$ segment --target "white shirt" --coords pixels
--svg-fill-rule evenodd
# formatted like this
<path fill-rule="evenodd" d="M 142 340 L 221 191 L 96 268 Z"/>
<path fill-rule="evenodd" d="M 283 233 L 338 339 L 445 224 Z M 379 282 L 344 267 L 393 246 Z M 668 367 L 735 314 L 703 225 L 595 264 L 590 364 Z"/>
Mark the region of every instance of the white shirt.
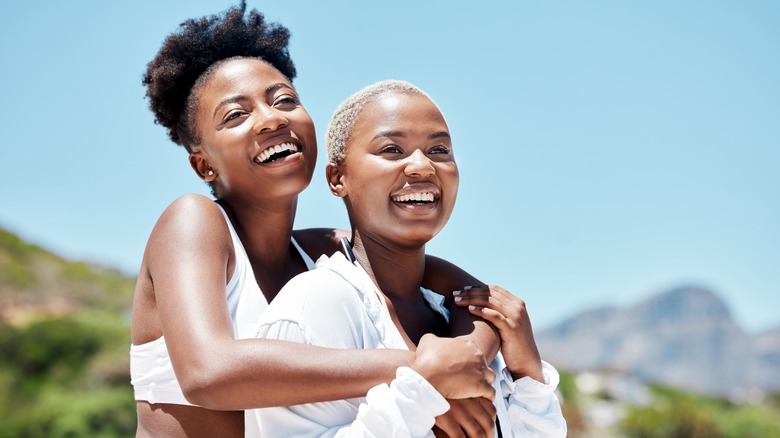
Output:
<path fill-rule="evenodd" d="M 259 323 L 258 337 L 288 340 L 326 347 L 350 349 L 385 348 L 408 349 L 392 320 L 383 298 L 363 269 L 347 261 L 341 253 L 328 258 L 324 256 L 318 260 L 316 269 L 292 278 L 266 310 Z M 268 438 L 293 436 L 300 437 L 424 437 L 431 436 L 436 416 L 443 414 L 449 407 L 446 401 L 428 382 L 409 368 L 400 368 L 396 378 L 390 385 L 377 385 L 364 397 L 327 402 L 258 409 L 246 411 L 247 436 Z M 497 374 L 496 384 L 498 417 L 504 437 L 536 436 L 541 437 L 563 437 L 566 433 L 566 427 L 555 392 L 559 376 L 551 365 L 544 363 L 545 384 L 528 377 L 513 381 L 499 354 L 491 366 Z M 423 296 L 433 309 L 448 318 L 449 314 L 444 305 L 444 297 L 421 287 Z"/>

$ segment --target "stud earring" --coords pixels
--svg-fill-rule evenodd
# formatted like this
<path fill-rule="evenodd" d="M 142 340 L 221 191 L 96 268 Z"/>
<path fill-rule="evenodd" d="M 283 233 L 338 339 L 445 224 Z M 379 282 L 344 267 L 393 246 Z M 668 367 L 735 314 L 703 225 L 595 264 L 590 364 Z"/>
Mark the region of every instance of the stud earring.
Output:
<path fill-rule="evenodd" d="M 214 174 L 213 170 L 209 169 L 211 170 L 208 170 L 207 175 L 209 176 L 213 176 Z"/>

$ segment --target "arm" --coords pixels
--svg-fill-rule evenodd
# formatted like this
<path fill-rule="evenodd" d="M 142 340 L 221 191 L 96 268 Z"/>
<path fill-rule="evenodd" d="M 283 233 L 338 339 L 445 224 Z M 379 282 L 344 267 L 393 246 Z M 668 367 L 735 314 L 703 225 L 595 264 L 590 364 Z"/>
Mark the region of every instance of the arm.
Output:
<path fill-rule="evenodd" d="M 448 308 L 452 303 L 452 291 L 459 290 L 468 285 L 479 285 L 483 283 L 457 266 L 443 259 L 430 255 L 426 255 L 426 267 L 422 284 L 425 287 L 446 297 Z M 491 325 L 481 318 L 470 313 L 466 310 L 458 308 L 451 308 L 450 336 L 468 335 L 481 349 L 489 362 L 494 358 L 500 345 L 498 333 Z M 321 255 L 331 255 L 336 252 L 340 251 L 340 241 L 341 237 L 351 238 L 351 234 L 348 230 L 325 228 L 311 228 L 313 229 L 296 230 L 294 234 L 297 241 L 315 261 Z"/>
<path fill-rule="evenodd" d="M 423 286 L 446 297 L 448 305 L 452 303 L 452 291 L 460 290 L 469 285 L 482 285 L 483 283 L 455 265 L 445 260 L 426 254 L 426 268 L 423 280 Z M 481 348 L 488 361 L 492 360 L 498 351 L 500 344 L 498 332 L 490 323 L 485 321 L 481 316 L 472 314 L 466 309 L 459 307 L 451 307 L 450 332 L 451 336 L 468 335 Z"/>
<path fill-rule="evenodd" d="M 404 436 L 423 436 L 429 434 L 436 416 L 445 412 L 450 407 L 439 392 L 453 396 L 453 392 L 475 380 L 487 391 L 484 395 L 492 398 L 494 392 L 487 382 L 492 376 L 485 373 L 484 357 L 473 342 L 466 339 L 437 338 L 433 335 L 425 335 L 420 342 L 415 361 L 410 368 L 402 367 L 390 385 L 382 384 L 371 389 L 365 399 L 359 398 L 293 406 L 253 410 L 246 415 L 255 424 L 263 426 L 262 434 L 307 436 L 395 436 L 391 431 Z M 404 344 L 397 336 L 393 336 L 394 328 L 389 317 L 379 310 L 381 302 L 375 294 L 373 285 L 368 287 L 356 286 L 342 276 L 326 268 L 321 268 L 298 276 L 288 283 L 264 314 L 258 335 L 268 337 L 344 349 L 399 347 Z M 353 270 L 357 269 L 342 258 L 343 264 Z"/>
<path fill-rule="evenodd" d="M 219 210 L 210 199 L 200 196 L 187 196 L 176 201 L 163 213 L 150 238 L 145 261 L 154 290 L 154 296 L 162 332 L 165 337 L 177 377 L 188 400 L 206 408 L 227 410 L 338 399 L 362 395 L 375 385 L 393 380 L 397 367 L 412 364 L 414 353 L 397 350 L 336 350 L 263 339 L 235 340 L 224 293 L 233 251 L 229 231 Z"/>
<path fill-rule="evenodd" d="M 567 429 L 555 391 L 559 381 L 558 373 L 553 367 L 540 359 L 533 335 L 530 321 L 525 304 L 522 300 L 499 286 L 481 286 L 454 292 L 456 305 L 463 308 L 492 322 L 500 332 L 502 355 L 495 360 L 502 365 L 493 369 L 503 377 L 502 396 L 507 412 L 508 422 L 514 436 L 565 437 Z"/>

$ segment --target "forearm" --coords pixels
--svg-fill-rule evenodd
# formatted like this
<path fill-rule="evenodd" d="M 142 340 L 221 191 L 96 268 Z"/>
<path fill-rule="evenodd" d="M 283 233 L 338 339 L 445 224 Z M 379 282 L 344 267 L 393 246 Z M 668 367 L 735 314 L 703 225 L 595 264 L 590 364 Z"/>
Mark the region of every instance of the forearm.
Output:
<path fill-rule="evenodd" d="M 457 306 L 453 306 L 451 310 L 450 329 L 451 337 L 466 336 L 472 339 L 484 354 L 486 360 L 490 362 L 494 359 L 500 348 L 500 337 L 496 328 L 491 324 L 483 319 L 470 314 L 466 309 Z"/>
<path fill-rule="evenodd" d="M 291 342 L 263 339 L 246 339 L 226 342 L 221 346 L 217 346 L 209 351 L 210 359 L 202 359 L 188 367 L 181 379 L 186 398 L 193 403 L 210 409 L 233 410 L 317 402 L 363 396 L 374 386 L 392 381 L 398 367 L 412 365 L 414 353 L 401 350 L 351 350 L 329 349 Z"/>

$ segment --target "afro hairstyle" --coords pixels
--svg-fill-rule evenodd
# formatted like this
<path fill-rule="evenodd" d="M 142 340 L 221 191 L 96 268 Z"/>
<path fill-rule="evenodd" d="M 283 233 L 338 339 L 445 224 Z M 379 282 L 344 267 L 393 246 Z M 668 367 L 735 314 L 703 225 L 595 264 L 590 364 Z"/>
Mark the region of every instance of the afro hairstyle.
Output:
<path fill-rule="evenodd" d="M 278 24 L 266 22 L 264 16 L 253 8 L 246 16 L 246 1 L 241 1 L 240 5 L 232 7 L 220 15 L 214 15 L 184 21 L 178 29 L 166 38 L 156 56 L 147 66 L 142 82 L 145 86 L 150 108 L 155 116 L 155 122 L 165 127 L 171 140 L 192 152 L 190 147 L 201 143 L 193 125 L 195 105 L 194 91 L 222 62 L 238 57 L 259 58 L 273 66 L 292 81 L 297 73 L 288 51 L 290 33 L 288 29 Z"/>

